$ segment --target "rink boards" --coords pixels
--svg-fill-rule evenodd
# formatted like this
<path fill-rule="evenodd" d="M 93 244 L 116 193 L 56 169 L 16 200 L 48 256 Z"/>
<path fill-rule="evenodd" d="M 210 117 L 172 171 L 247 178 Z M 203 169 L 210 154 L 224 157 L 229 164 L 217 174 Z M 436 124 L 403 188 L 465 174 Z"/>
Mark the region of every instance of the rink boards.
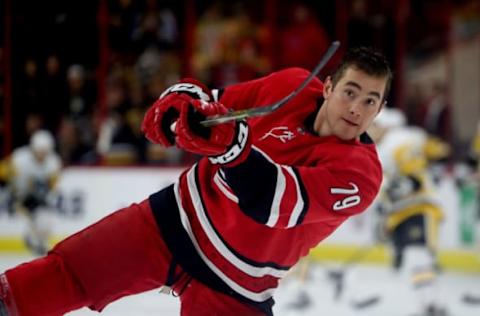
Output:
<path fill-rule="evenodd" d="M 64 170 L 59 183 L 59 194 L 56 204 L 55 216 L 52 218 L 53 236 L 52 244 L 64 237 L 79 230 L 118 209 L 143 200 L 151 194 L 172 183 L 183 169 L 177 168 L 165 168 L 143 167 L 129 168 L 107 167 L 71 167 Z M 388 249 L 375 241 L 376 214 L 371 210 L 349 220 L 317 248 L 312 251 L 311 256 L 316 260 L 349 261 L 358 261 L 372 263 L 387 264 L 390 259 Z M 452 179 L 446 178 L 439 183 L 439 189 L 446 217 L 440 229 L 440 261 L 443 268 L 462 271 L 480 272 L 480 250 L 477 230 L 476 239 L 465 242 L 461 224 L 460 200 L 458 192 Z M 21 215 L 9 213 L 6 201 L 0 197 L 0 252 L 26 252 L 21 236 L 26 228 L 26 221 Z M 472 223 L 474 229 L 479 228 Z"/>

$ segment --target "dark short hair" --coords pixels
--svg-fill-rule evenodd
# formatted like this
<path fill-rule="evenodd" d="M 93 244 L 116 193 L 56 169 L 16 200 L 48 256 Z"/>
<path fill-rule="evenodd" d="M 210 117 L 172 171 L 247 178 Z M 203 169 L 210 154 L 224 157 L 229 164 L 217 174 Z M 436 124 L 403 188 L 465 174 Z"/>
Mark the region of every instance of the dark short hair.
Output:
<path fill-rule="evenodd" d="M 384 95 L 385 100 L 391 88 L 391 83 L 393 78 L 393 74 L 387 61 L 384 55 L 369 47 L 357 47 L 351 49 L 346 53 L 341 62 L 331 77 L 334 88 L 348 68 L 354 67 L 372 76 L 387 79 Z"/>

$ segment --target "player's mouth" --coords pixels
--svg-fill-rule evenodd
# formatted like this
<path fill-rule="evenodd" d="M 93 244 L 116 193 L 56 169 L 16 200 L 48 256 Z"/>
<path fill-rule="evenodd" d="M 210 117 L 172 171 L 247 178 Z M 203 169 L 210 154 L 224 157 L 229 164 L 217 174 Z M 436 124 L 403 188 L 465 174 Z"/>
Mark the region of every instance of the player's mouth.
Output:
<path fill-rule="evenodd" d="M 341 119 L 348 124 L 348 125 L 356 127 L 357 126 L 359 125 L 355 123 L 344 118 Z"/>

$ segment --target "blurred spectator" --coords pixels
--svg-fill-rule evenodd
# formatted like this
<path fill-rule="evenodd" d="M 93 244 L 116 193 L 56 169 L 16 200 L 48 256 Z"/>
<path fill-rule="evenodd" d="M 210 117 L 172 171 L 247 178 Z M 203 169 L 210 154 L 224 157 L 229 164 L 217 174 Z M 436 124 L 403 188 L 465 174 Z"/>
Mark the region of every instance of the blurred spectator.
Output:
<path fill-rule="evenodd" d="M 347 44 L 349 47 L 366 46 L 373 46 L 374 42 L 373 37 L 374 32 L 374 28 L 372 24 L 372 20 L 368 9 L 368 4 L 366 0 L 353 0 L 351 3 L 348 22 L 347 29 L 348 27 L 348 35 Z"/>
<path fill-rule="evenodd" d="M 219 46 L 221 35 L 224 29 L 225 19 L 222 13 L 220 2 L 216 1 L 206 9 L 206 10 L 200 17 L 196 26 L 195 41 L 195 50 L 192 63 L 195 77 L 204 82 L 210 82 L 209 70 L 211 64 L 216 62 L 220 57 Z"/>
<path fill-rule="evenodd" d="M 58 142 L 59 154 L 65 165 L 76 164 L 93 164 L 97 162 L 97 157 L 92 149 L 92 145 L 85 142 L 82 136 L 82 128 L 69 117 L 65 117 L 62 121 L 58 133 Z"/>
<path fill-rule="evenodd" d="M 23 71 L 17 78 L 18 85 L 14 86 L 14 95 L 12 108 L 15 122 L 14 131 L 14 146 L 17 147 L 26 143 L 34 131 L 44 126 L 44 121 L 43 119 L 44 113 L 40 103 L 40 80 L 37 62 L 32 58 L 27 58 L 23 64 Z"/>
<path fill-rule="evenodd" d="M 163 1 L 149 0 L 142 2 L 136 2 L 129 0 L 112 0 L 109 6 L 111 12 L 109 34 L 112 59 L 112 63 L 106 89 L 107 117 L 100 125 L 96 148 L 104 163 L 115 164 L 142 163 L 146 161 L 146 155 L 150 150 L 146 148 L 147 143 L 140 131 L 140 124 L 146 106 L 155 100 L 165 88 L 178 80 L 181 68 L 178 50 L 178 22 L 171 3 Z"/>
<path fill-rule="evenodd" d="M 111 0 L 109 4 L 109 12 L 110 16 L 109 19 L 110 23 L 109 28 L 109 40 L 110 46 L 114 54 L 120 54 L 122 58 L 128 60 L 133 53 L 133 35 L 137 19 L 139 19 L 139 15 L 138 8 L 133 0 Z"/>
<path fill-rule="evenodd" d="M 322 26 L 308 8 L 303 4 L 295 4 L 292 10 L 287 12 L 288 20 L 285 26 L 281 29 L 279 53 L 279 68 L 296 66 L 308 69 L 312 69 L 317 64 L 319 59 L 329 46 L 329 41 L 327 33 Z"/>
<path fill-rule="evenodd" d="M 441 82 L 437 81 L 433 83 L 431 95 L 429 97 L 422 110 L 423 126 L 430 134 L 435 135 L 445 140 L 451 140 L 450 129 L 450 121 L 449 107 L 446 95 L 446 86 Z"/>
<path fill-rule="evenodd" d="M 179 58 L 175 53 L 171 52 L 162 51 L 155 47 L 149 47 L 139 57 L 135 65 L 135 76 L 138 80 L 145 93 L 145 99 L 146 103 L 149 103 L 157 98 L 164 89 L 178 80 L 180 76 L 180 69 L 181 67 Z"/>
<path fill-rule="evenodd" d="M 415 58 L 424 59 L 436 54 L 441 50 L 447 49 L 447 39 L 450 37 L 444 35 L 449 34 L 451 25 L 449 18 L 452 2 L 448 1 L 409 1 L 410 12 L 406 26 L 408 30 L 408 38 L 410 45 L 409 51 Z"/>
<path fill-rule="evenodd" d="M 25 122 L 25 131 L 27 136 L 31 136 L 36 131 L 44 127 L 44 122 L 43 115 L 35 111 L 27 114 Z"/>
<path fill-rule="evenodd" d="M 121 74 L 120 74 L 109 79 L 106 90 L 107 96 L 108 117 L 102 123 L 96 145 L 97 151 L 102 157 L 104 162 L 110 164 L 129 164 L 141 162 L 145 162 L 145 141 L 142 135 L 138 132 L 140 129 L 140 121 L 136 119 L 128 94 L 128 90 Z"/>
<path fill-rule="evenodd" d="M 5 81 L 5 76 L 4 78 L 5 73 L 4 68 L 5 70 L 3 49 L 4 48 L 0 47 L 0 69 L 3 71 L 0 71 L 0 105 L 4 105 L 5 89 L 4 83 Z M 5 116 L 4 112 L 4 108 L 2 106 L 2 110 L 0 110 L 0 159 L 4 157 L 5 152 L 4 151 L 5 127 L 5 123 L 4 120 Z"/>
<path fill-rule="evenodd" d="M 423 117 L 421 112 L 425 105 L 424 104 L 426 101 L 426 96 L 425 87 L 421 83 L 415 82 L 407 85 L 406 91 L 405 110 L 405 114 L 407 118 L 408 125 L 423 126 Z"/>
<path fill-rule="evenodd" d="M 135 64 L 135 69 L 137 78 L 142 86 L 146 86 L 155 73 L 160 72 L 162 68 L 165 64 L 162 59 L 162 54 L 160 50 L 156 47 L 152 46 L 144 50 L 139 56 Z"/>
<path fill-rule="evenodd" d="M 45 72 L 40 85 L 40 103 L 42 108 L 42 112 L 48 114 L 44 117 L 45 123 L 45 127 L 49 130 L 55 133 L 58 129 L 62 115 L 67 104 L 67 88 L 65 74 L 60 62 L 58 55 L 54 54 L 50 54 L 45 61 Z"/>
<path fill-rule="evenodd" d="M 159 20 L 158 37 L 161 47 L 172 48 L 176 46 L 178 39 L 178 26 L 177 19 L 174 13 L 171 8 L 166 7 L 159 10 Z"/>
<path fill-rule="evenodd" d="M 78 64 L 69 66 L 67 73 L 68 91 L 69 102 L 67 110 L 67 114 L 73 118 L 79 119 L 90 115 L 92 111 L 95 100 L 95 96 L 91 86 L 87 82 L 86 73 L 84 67 Z"/>
<path fill-rule="evenodd" d="M 154 46 L 163 49 L 169 49 L 174 47 L 178 39 L 178 30 L 177 21 L 172 9 L 168 7 L 160 8 L 157 0 L 146 0 L 146 4 L 139 22 L 133 33 L 133 40 L 138 53 L 142 52 L 150 46 Z"/>
<path fill-rule="evenodd" d="M 67 105 L 64 112 L 64 116 L 61 123 L 59 135 L 59 147 L 60 154 L 66 163 L 91 163 L 95 160 L 91 154 L 95 141 L 95 133 L 92 122 L 94 105 L 96 98 L 96 94 L 94 88 L 87 79 L 84 67 L 78 64 L 69 66 L 67 73 L 68 95 Z"/>
<path fill-rule="evenodd" d="M 255 78 L 259 73 L 262 67 L 259 48 L 260 46 L 257 40 L 256 28 L 241 3 L 236 3 L 230 8 L 232 11 L 225 20 L 223 31 L 219 39 L 219 59 L 213 61 L 210 68 L 211 76 L 211 85 L 219 87 Z"/>

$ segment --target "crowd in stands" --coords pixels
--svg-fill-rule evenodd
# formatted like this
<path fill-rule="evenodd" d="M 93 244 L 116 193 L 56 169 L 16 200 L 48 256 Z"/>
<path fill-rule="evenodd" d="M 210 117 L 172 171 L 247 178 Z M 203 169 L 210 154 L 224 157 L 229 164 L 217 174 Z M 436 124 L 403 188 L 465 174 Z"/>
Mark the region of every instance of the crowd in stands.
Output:
<path fill-rule="evenodd" d="M 65 165 L 80 164 L 142 164 L 149 163 L 184 164 L 196 158 L 174 148 L 165 149 L 148 143 L 141 133 L 140 126 L 145 110 L 160 94 L 164 89 L 186 75 L 191 75 L 214 87 L 252 79 L 283 67 L 298 66 L 312 69 L 333 38 L 339 35 L 332 17 L 336 7 L 335 1 L 278 1 L 277 11 L 276 34 L 272 34 L 265 18 L 263 3 L 256 1 L 226 1 L 122 0 L 106 0 L 108 28 L 108 72 L 106 77 L 104 98 L 100 99 L 98 66 L 106 60 L 99 60 L 98 1 L 54 1 L 49 5 L 23 0 L 13 2 L 12 30 L 20 40 L 12 40 L 12 70 L 13 148 L 25 144 L 32 132 L 45 127 L 55 135 L 58 149 Z M 375 0 L 346 0 L 347 46 L 371 45 L 381 48 L 394 62 L 394 28 L 393 7 L 389 1 Z M 423 91 L 410 90 L 406 108 L 410 123 L 423 126 L 442 137 L 448 136 L 448 124 L 441 121 L 448 119 L 444 95 L 444 86 L 440 81 L 427 96 Z M 194 6 L 195 16 L 192 49 L 189 62 L 185 60 L 186 41 L 186 4 Z M 0 74 L 0 100 L 3 104 L 4 90 L 4 74 Z M 0 113 L 0 133 L 4 136 L 2 111 Z M 0 50 L 0 64 L 4 63 L 4 45 Z M 191 66 L 186 72 L 186 64 Z"/>

